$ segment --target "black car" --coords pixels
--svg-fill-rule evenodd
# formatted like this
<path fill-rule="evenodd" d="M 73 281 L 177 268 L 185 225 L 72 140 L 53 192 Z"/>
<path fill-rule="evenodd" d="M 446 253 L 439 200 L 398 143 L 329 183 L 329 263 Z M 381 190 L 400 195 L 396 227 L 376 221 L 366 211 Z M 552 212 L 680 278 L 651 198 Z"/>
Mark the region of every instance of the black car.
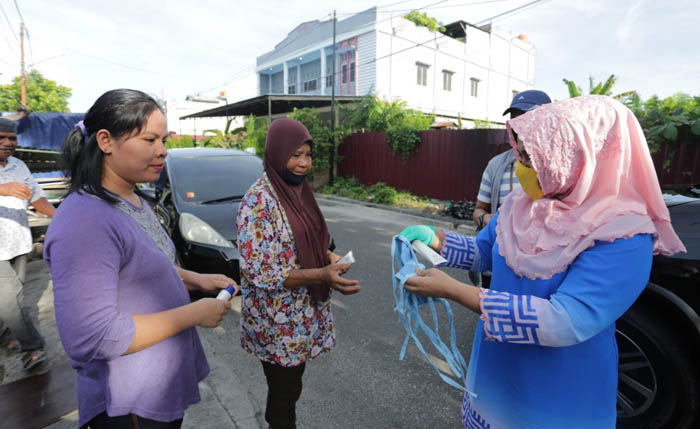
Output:
<path fill-rule="evenodd" d="M 687 253 L 677 254 L 671 257 L 659 256 L 654 257 L 650 281 L 642 295 L 617 323 L 617 340 L 619 352 L 618 411 L 618 428 L 700 428 L 700 336 L 700 235 L 700 199 L 680 197 L 667 200 L 673 227 L 687 248 Z"/>
<path fill-rule="evenodd" d="M 203 273 L 217 273 L 224 274 L 240 282 L 236 218 L 239 204 L 247 190 L 262 174 L 262 160 L 258 157 L 242 151 L 230 149 L 193 148 L 169 150 L 160 180 L 152 185 L 150 192 L 148 187 L 141 189 L 146 194 L 150 194 L 155 213 L 175 244 L 178 263 L 183 268 Z"/>

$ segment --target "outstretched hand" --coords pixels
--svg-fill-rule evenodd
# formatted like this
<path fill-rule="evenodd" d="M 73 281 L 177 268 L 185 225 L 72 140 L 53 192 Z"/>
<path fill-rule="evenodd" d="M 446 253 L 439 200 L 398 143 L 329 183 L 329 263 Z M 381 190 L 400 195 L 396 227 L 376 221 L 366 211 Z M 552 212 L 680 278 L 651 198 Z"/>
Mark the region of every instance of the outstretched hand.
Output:
<path fill-rule="evenodd" d="M 432 268 L 427 270 L 416 269 L 416 276 L 409 278 L 405 283 L 404 288 L 409 291 L 416 294 L 427 296 L 443 298 L 450 298 L 454 296 L 454 289 L 459 287 L 459 282 L 454 279 L 442 271 Z"/>
<path fill-rule="evenodd" d="M 200 272 L 196 278 L 196 283 L 202 291 L 211 292 L 216 292 L 229 286 L 233 285 L 235 290 L 232 295 L 236 295 L 239 289 L 239 287 L 236 282 L 232 279 L 224 275 L 220 274 L 201 274 Z"/>
<path fill-rule="evenodd" d="M 330 264 L 321 269 L 320 274 L 320 279 L 322 283 L 338 291 L 344 295 L 350 295 L 359 292 L 361 288 L 359 281 L 347 279 L 340 277 L 350 268 L 351 264 Z"/>

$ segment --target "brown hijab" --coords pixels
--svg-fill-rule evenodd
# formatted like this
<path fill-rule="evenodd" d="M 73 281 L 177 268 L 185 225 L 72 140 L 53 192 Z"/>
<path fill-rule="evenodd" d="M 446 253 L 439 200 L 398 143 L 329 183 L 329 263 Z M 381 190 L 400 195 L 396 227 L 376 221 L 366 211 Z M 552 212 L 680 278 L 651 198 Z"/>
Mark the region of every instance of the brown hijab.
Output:
<path fill-rule="evenodd" d="M 272 122 L 268 130 L 263 163 L 265 171 L 277 194 L 291 226 L 297 252 L 297 259 L 302 269 L 321 268 L 327 265 L 326 258 L 326 253 L 329 243 L 329 234 L 325 220 L 316 201 L 310 186 L 305 179 L 300 185 L 291 185 L 284 180 L 285 173 L 288 161 L 293 154 L 302 144 L 307 143 L 313 146 L 310 134 L 304 125 L 294 119 L 281 118 Z M 325 301 L 329 295 L 329 288 L 325 286 L 307 286 L 308 291 L 316 301 Z"/>

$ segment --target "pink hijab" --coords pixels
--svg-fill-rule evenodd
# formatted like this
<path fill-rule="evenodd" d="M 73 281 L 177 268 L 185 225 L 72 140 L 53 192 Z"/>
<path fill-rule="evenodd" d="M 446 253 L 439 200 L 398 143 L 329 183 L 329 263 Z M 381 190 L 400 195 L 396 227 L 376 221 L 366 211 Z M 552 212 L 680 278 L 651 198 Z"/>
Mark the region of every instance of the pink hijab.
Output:
<path fill-rule="evenodd" d="M 632 112 L 614 99 L 603 96 L 582 96 L 541 106 L 507 123 L 507 128 L 517 133 L 531 159 L 544 195 L 543 199 L 533 200 L 521 189 L 511 192 L 500 209 L 496 228 L 499 251 L 516 274 L 530 278 L 547 279 L 565 270 L 579 254 L 599 241 L 611 242 L 619 238 L 628 238 L 640 233 L 654 234 L 654 254 L 672 255 L 685 249 L 672 227 L 642 129 Z M 511 143 L 519 159 L 513 134 L 509 132 Z"/>

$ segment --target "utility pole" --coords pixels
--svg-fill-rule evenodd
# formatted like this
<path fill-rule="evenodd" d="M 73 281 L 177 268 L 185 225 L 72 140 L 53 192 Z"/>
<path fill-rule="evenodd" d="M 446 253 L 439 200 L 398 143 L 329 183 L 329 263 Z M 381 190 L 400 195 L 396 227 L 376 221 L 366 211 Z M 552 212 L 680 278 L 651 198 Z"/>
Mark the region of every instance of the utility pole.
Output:
<path fill-rule="evenodd" d="M 331 100 L 331 141 L 329 158 L 330 164 L 329 181 L 329 185 L 333 186 L 334 178 L 335 148 L 335 89 L 336 59 L 336 9 L 333 12 L 333 36 L 332 59 L 332 66 L 331 81 L 332 85 Z"/>
<path fill-rule="evenodd" d="M 21 90 L 21 104 L 26 107 L 26 97 L 25 76 L 24 53 L 24 25 L 22 21 L 20 24 L 20 38 L 21 44 L 20 42 L 21 52 L 21 78 L 20 82 Z"/>

